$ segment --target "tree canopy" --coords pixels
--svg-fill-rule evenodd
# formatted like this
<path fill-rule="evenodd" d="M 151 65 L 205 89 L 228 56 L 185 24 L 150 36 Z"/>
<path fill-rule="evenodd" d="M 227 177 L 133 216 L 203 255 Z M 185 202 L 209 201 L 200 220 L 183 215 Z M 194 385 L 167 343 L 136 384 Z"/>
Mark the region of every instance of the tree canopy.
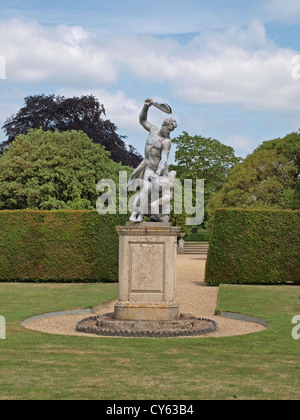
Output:
<path fill-rule="evenodd" d="M 300 209 L 300 132 L 289 134 L 283 138 L 276 139 L 263 142 L 254 152 L 246 157 L 245 160 L 233 168 L 228 177 L 227 181 L 220 191 L 215 194 L 210 201 L 208 207 L 211 217 L 217 207 L 266 208 L 289 209 Z"/>
<path fill-rule="evenodd" d="M 176 165 L 171 166 L 177 173 L 177 177 L 183 181 L 185 179 L 204 179 L 205 211 L 205 220 L 206 218 L 206 207 L 208 202 L 216 191 L 220 190 L 224 184 L 230 171 L 242 159 L 236 156 L 233 148 L 223 144 L 219 141 L 211 138 L 207 138 L 197 135 L 191 136 L 185 131 L 172 141 L 177 147 L 175 154 Z"/>
<path fill-rule="evenodd" d="M 231 147 L 223 144 L 218 140 L 210 138 L 205 138 L 201 136 L 190 136 L 187 132 L 183 132 L 183 134 L 173 139 L 173 143 L 177 145 L 177 149 L 175 155 L 176 166 L 173 166 L 177 172 L 178 177 L 182 178 L 199 179 L 205 179 L 206 182 L 211 190 L 218 190 L 223 184 L 226 179 L 229 172 L 241 159 L 241 158 L 235 156 L 234 149 Z"/>
<path fill-rule="evenodd" d="M 25 98 L 25 105 L 14 115 L 7 119 L 2 128 L 5 132 L 7 136 L 7 140 L 1 146 L 2 150 L 14 140 L 19 135 L 26 134 L 29 129 L 37 129 L 41 128 L 45 131 L 52 131 L 57 130 L 61 132 L 73 130 L 82 131 L 97 144 L 101 144 L 111 153 L 111 157 L 114 161 L 122 163 L 136 168 L 143 158 L 138 153 L 133 146 L 127 146 L 123 139 L 127 136 L 119 136 L 116 131 L 118 127 L 109 120 L 102 119 L 105 114 L 105 108 L 93 95 L 89 95 L 80 97 L 66 98 L 62 96 L 57 96 L 53 95 L 39 95 L 29 96 Z"/>
<path fill-rule="evenodd" d="M 94 209 L 99 195 L 96 190 L 96 183 L 102 179 L 111 179 L 118 183 L 119 171 L 127 170 L 130 174 L 132 169 L 117 163 L 110 159 L 110 154 L 101 144 L 94 144 L 85 133 L 76 131 L 68 131 L 61 133 L 57 130 L 44 132 L 41 128 L 37 130 L 31 129 L 27 134 L 18 136 L 0 157 L 0 209 L 27 209 L 42 210 L 65 209 Z"/>

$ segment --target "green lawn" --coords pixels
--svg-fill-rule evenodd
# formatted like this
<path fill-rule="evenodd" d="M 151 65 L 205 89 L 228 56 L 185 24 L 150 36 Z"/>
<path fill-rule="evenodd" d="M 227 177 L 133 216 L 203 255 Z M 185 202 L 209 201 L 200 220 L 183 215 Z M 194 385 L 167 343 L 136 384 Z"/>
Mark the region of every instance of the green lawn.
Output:
<path fill-rule="evenodd" d="M 300 340 L 292 340 L 292 317 L 300 314 L 300 286 L 220 286 L 218 309 L 257 316 L 270 323 L 270 328 L 264 332 L 242 336 L 217 338 L 140 339 L 75 337 L 45 334 L 25 329 L 19 324 L 28 317 L 52 311 L 91 307 L 117 296 L 117 284 L 23 284 L 1 283 L 0 288 L 0 312 L 7 320 L 7 339 L 0 341 L 0 399 L 166 399 L 170 400 L 197 399 L 300 399 Z"/>

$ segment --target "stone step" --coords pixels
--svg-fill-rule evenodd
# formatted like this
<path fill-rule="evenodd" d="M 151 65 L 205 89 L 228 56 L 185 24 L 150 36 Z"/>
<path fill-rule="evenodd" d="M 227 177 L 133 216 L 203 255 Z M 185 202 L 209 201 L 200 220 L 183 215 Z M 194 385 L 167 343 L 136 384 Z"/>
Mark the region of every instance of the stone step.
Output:
<path fill-rule="evenodd" d="M 184 248 L 185 251 L 197 251 L 201 252 L 199 251 L 207 252 L 208 250 L 208 248 Z"/>
<path fill-rule="evenodd" d="M 189 251 L 185 251 L 184 254 L 185 255 L 207 255 L 207 252 L 199 252 L 191 251 L 193 252 Z"/>
<path fill-rule="evenodd" d="M 208 245 L 204 245 L 200 244 L 200 245 L 193 244 L 189 245 L 185 244 L 183 245 L 187 248 L 207 248 L 210 246 Z"/>
<path fill-rule="evenodd" d="M 205 247 L 209 245 L 207 244 L 200 244 L 202 243 L 197 244 L 191 243 L 193 244 L 185 243 L 185 246 L 194 247 L 192 246 L 199 247 Z"/>
<path fill-rule="evenodd" d="M 184 249 L 189 250 L 203 250 L 207 251 L 208 249 L 208 247 L 184 247 Z"/>
<path fill-rule="evenodd" d="M 209 246 L 209 243 L 201 242 L 185 242 L 184 245 L 184 254 L 207 254 Z"/>

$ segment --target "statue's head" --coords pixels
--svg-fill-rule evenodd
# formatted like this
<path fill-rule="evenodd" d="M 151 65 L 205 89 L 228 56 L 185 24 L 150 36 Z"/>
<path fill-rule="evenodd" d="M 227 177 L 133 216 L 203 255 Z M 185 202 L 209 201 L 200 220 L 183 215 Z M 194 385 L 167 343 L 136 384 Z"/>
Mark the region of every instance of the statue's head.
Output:
<path fill-rule="evenodd" d="M 168 136 L 177 126 L 177 121 L 173 118 L 168 118 L 166 119 L 165 119 L 162 125 L 161 132 L 163 135 Z"/>

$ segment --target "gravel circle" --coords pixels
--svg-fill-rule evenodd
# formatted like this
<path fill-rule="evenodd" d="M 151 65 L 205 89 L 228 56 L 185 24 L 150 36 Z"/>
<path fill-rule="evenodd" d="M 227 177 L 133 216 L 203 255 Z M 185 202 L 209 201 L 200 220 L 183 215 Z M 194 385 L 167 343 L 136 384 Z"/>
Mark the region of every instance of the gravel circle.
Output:
<path fill-rule="evenodd" d="M 198 318 L 205 318 L 216 322 L 219 328 L 207 334 L 193 337 L 221 337 L 241 335 L 263 331 L 266 327 L 258 323 L 226 318 L 219 315 L 215 315 L 215 310 L 217 306 L 218 292 L 218 287 L 209 287 L 205 285 L 204 281 L 206 258 L 202 255 L 185 254 L 178 255 L 177 264 L 177 301 L 179 305 L 181 313 L 186 313 Z M 82 314 L 72 314 L 46 317 L 32 320 L 27 320 L 23 327 L 44 333 L 62 335 L 72 335 L 98 338 L 98 335 L 76 331 L 76 325 L 86 317 Z M 98 316 L 113 312 L 117 300 L 106 304 L 95 307 L 92 311 L 94 316 Z"/>

